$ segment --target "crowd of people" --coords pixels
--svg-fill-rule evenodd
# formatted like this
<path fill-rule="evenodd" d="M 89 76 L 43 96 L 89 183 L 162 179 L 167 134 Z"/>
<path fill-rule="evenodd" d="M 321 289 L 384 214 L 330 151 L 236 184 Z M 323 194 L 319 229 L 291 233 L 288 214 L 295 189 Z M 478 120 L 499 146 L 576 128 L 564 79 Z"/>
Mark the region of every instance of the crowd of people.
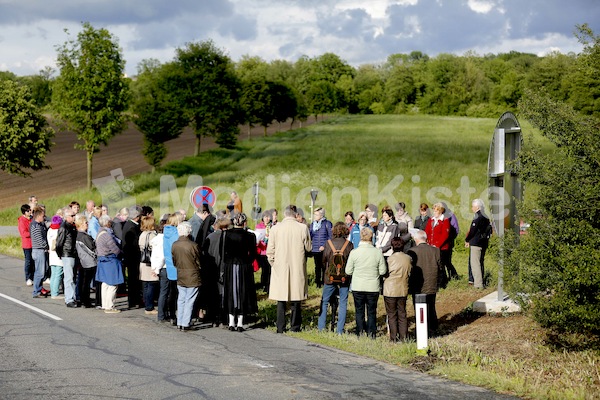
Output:
<path fill-rule="evenodd" d="M 457 217 L 441 202 L 431 207 L 424 203 L 420 205 L 419 214 L 413 220 L 402 202 L 381 208 L 381 219 L 376 205 L 368 203 L 355 220 L 352 210 L 345 213 L 344 220 L 334 224 L 326 218 L 324 209 L 316 208 L 309 223 L 301 210 L 290 204 L 284 210 L 281 222 L 275 209 L 265 211 L 253 230 L 249 229 L 240 198 L 233 192 L 226 209 L 213 213 L 208 204 L 202 204 L 190 218 L 181 210 L 156 218 L 152 207 L 134 205 L 120 210 L 111 217 L 106 206 L 97 206 L 90 200 L 83 211 L 75 200 L 50 216 L 34 195 L 22 206 L 18 224 L 25 259 L 24 270 L 26 285 L 33 287 L 32 298 L 49 297 L 63 300 L 68 308 L 98 308 L 109 314 L 118 314 L 124 309 L 116 306 L 117 296 L 127 296 L 127 309 L 143 309 L 146 314 L 156 316 L 158 322 L 176 326 L 183 331 L 191 330 L 195 321 L 242 332 L 257 312 L 257 291 L 264 291 L 270 299 L 277 302 L 277 333 L 287 331 L 286 313 L 289 306 L 292 312 L 288 330 L 299 331 L 302 327 L 302 302 L 308 295 L 307 259 L 313 257 L 316 286 L 323 289 L 317 329 L 325 331 L 328 311 L 331 307 L 331 327 L 338 335 L 345 332 L 348 296 L 352 293 L 355 308 L 356 334 L 375 338 L 377 330 L 377 305 L 379 297 L 383 295 L 390 341 L 407 340 L 408 328 L 406 307 L 408 295 L 426 294 L 428 331 L 433 335 L 438 327 L 435 305 L 437 291 L 459 275 L 452 263 L 452 250 L 459 231 Z M 469 248 L 469 283 L 478 288 L 484 288 L 484 258 L 491 232 L 490 221 L 485 215 L 483 202 L 477 199 L 472 202 L 474 218 L 465 239 L 465 246 Z M 254 276 L 259 270 L 260 280 L 256 284 Z"/>

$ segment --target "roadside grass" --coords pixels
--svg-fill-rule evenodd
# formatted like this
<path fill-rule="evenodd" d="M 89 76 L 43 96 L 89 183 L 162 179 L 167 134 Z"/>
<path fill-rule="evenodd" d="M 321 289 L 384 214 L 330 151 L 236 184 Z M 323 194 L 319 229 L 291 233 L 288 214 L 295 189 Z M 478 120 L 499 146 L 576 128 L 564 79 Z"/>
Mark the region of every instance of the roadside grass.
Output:
<path fill-rule="evenodd" d="M 0 237 L 0 253 L 12 257 L 19 258 L 23 259 L 24 257 L 23 251 L 21 245 L 21 241 L 20 237 L 10 236 L 5 237 Z"/>
<path fill-rule="evenodd" d="M 511 393 L 528 398 L 545 399 L 597 399 L 600 395 L 600 354 L 596 343 L 589 350 L 573 351 L 555 348 L 548 341 L 548 332 L 524 315 L 515 315 L 506 317 L 485 316 L 472 325 L 460 328 L 455 334 L 436 338 L 429 343 L 434 367 L 428 372 L 476 385 L 485 382 L 485 386 L 497 391 Z"/>
<path fill-rule="evenodd" d="M 85 202 L 91 199 L 98 203 L 102 202 L 100 193 L 96 190 L 89 191 L 85 189 L 81 189 L 67 193 L 62 192 L 62 187 L 61 192 L 57 192 L 57 196 L 50 198 L 42 199 L 42 202 L 50 216 L 54 215 L 58 209 L 66 206 L 72 201 L 78 201 L 80 204 L 83 211 L 85 208 Z M 21 216 L 20 208 L 21 204 L 14 207 L 7 208 L 0 210 L 0 225 L 5 226 L 17 225 L 17 220 L 19 216 Z"/>
<path fill-rule="evenodd" d="M 382 298 L 378 304 L 378 337 L 374 340 L 356 337 L 352 295 L 349 299 L 345 336 L 316 331 L 321 292 L 314 284 L 314 263 L 309 259 L 309 298 L 303 305 L 304 331 L 288 334 L 311 342 L 460 381 L 527 398 L 572 398 L 585 399 L 600 398 L 600 345 L 585 338 L 558 336 L 541 328 L 526 316 L 487 316 L 472 312 L 472 302 L 495 289 L 498 266 L 494 259 L 495 238 L 486 258 L 488 289 L 479 291 L 467 286 L 467 253 L 462 241 L 471 219 L 470 201 L 477 197 L 485 198 L 487 157 L 495 120 L 448 117 L 392 115 L 376 116 L 343 116 L 332 118 L 310 127 L 243 142 L 234 150 L 217 149 L 170 163 L 158 171 L 132 177 L 133 191 L 128 194 L 138 203 L 152 206 L 157 214 L 182 208 L 192 213 L 189 203 L 190 175 L 195 175 L 217 192 L 217 209 L 224 208 L 232 189 L 241 195 L 247 213 L 253 203 L 252 186 L 256 181 L 261 183 L 260 204 L 263 209 L 279 208 L 292 202 L 304 210 L 308 220 L 311 188 L 319 190 L 316 205 L 325 207 L 330 221 L 339 221 L 347 210 L 360 211 L 368 201 L 380 206 L 398 201 L 405 201 L 413 218 L 420 202 L 446 201 L 458 217 L 461 230 L 454 249 L 453 262 L 463 279 L 452 282 L 437 295 L 437 309 L 440 322 L 440 335 L 430 339 L 428 357 L 417 356 L 415 340 L 400 344 L 389 343 L 385 326 L 385 313 Z M 50 213 L 76 198 L 82 204 L 89 198 L 102 203 L 101 192 L 80 190 L 44 200 Z M 275 331 L 276 304 L 260 292 L 257 326 Z M 22 258 L 19 238 L 0 238 L 0 252 Z M 549 149 L 549 144 L 524 123 L 525 145 Z M 6 209 L 0 212 L 0 224 L 15 225 L 20 210 Z M 409 332 L 414 335 L 414 312 L 411 299 L 408 303 Z M 175 186 L 167 193 L 161 193 L 160 185 L 166 175 Z M 535 195 L 536 188 L 528 185 L 527 195 Z"/>

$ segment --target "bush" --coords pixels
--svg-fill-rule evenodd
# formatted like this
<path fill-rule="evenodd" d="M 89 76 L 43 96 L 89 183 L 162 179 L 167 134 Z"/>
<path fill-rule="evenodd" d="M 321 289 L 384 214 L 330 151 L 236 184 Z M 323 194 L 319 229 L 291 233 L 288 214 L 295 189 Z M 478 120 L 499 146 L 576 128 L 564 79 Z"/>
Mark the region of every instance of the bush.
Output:
<path fill-rule="evenodd" d="M 548 93 L 526 91 L 518 104 L 523 116 L 542 132 L 556 147 L 551 154 L 541 154 L 536 148 L 520 153 L 517 168 L 524 182 L 539 187 L 536 198 L 527 199 L 522 208 L 525 216 L 531 225 L 520 245 L 512 247 L 507 264 L 512 273 L 509 277 L 509 289 L 514 294 L 521 292 L 527 294 L 521 299 L 529 299 L 533 316 L 542 326 L 561 332 L 600 335 L 600 221 L 600 143 L 598 135 L 599 119 L 578 114 L 571 106 L 551 99 Z M 580 71 L 591 76 L 598 76 L 600 72 L 600 36 L 595 36 L 586 24 L 579 27 L 579 39 L 584 45 L 585 57 L 581 58 Z"/>
<path fill-rule="evenodd" d="M 535 185 L 540 188 L 536 198 L 527 198 L 521 209 L 521 215 L 530 223 L 530 227 L 517 246 L 510 241 L 505 242 L 509 253 L 506 264 L 508 269 L 507 280 L 509 292 L 527 302 L 524 306 L 529 306 L 533 316 L 542 326 L 564 332 L 600 334 L 600 211 L 597 204 L 600 194 L 600 145 L 598 135 L 599 120 L 579 115 L 569 106 L 549 99 L 544 93 L 527 92 L 519 104 L 523 116 L 557 147 L 551 154 L 543 154 L 536 148 L 522 152 L 519 156 L 518 171 L 526 185 Z M 528 294 L 523 297 L 519 293 Z"/>
<path fill-rule="evenodd" d="M 514 110 L 507 109 L 507 107 L 489 103 L 480 103 L 478 104 L 473 104 L 468 107 L 466 111 L 466 116 L 474 118 L 492 118 L 501 115 L 505 112 Z"/>

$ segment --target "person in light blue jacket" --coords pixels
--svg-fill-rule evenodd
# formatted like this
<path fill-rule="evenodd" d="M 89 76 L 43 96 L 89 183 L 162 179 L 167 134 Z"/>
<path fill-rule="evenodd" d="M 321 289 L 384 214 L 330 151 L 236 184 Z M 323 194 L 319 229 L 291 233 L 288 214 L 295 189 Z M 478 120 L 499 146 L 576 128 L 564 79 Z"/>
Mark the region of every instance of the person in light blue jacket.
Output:
<path fill-rule="evenodd" d="M 94 240 L 96 240 L 100 227 L 99 219 L 98 219 L 102 214 L 102 208 L 97 206 L 93 208 L 93 212 L 90 216 L 88 221 L 88 225 L 87 232 Z"/>
<path fill-rule="evenodd" d="M 355 305 L 356 329 L 357 336 L 360 336 L 364 330 L 370 338 L 375 338 L 377 329 L 376 322 L 376 316 L 377 306 L 380 290 L 380 277 L 386 274 L 387 268 L 382 252 L 377 248 L 372 245 L 373 231 L 369 228 L 364 228 L 360 231 L 361 239 L 358 248 L 351 250 L 346 267 L 346 273 L 352 276 L 352 290 Z M 364 320 L 365 308 L 367 312 L 367 317 L 366 330 Z"/>
<path fill-rule="evenodd" d="M 359 213 L 357 222 L 352 228 L 350 232 L 349 238 L 348 240 L 352 242 L 354 248 L 358 248 L 360 241 L 360 232 L 362 228 L 370 228 L 374 231 L 370 224 L 368 222 L 368 217 L 365 211 Z M 375 235 L 373 235 L 373 239 L 372 244 L 375 245 Z"/>
<path fill-rule="evenodd" d="M 177 288 L 177 270 L 173 262 L 172 251 L 172 244 L 179 239 L 179 235 L 177 231 L 177 227 L 183 220 L 183 215 L 177 211 L 169 216 L 163 230 L 163 251 L 168 281 L 168 287 L 162 286 L 159 293 L 159 304 L 166 304 L 164 312 L 165 317 L 164 321 L 171 319 L 172 325 L 177 325 L 176 316 L 176 308 L 178 291 Z"/>

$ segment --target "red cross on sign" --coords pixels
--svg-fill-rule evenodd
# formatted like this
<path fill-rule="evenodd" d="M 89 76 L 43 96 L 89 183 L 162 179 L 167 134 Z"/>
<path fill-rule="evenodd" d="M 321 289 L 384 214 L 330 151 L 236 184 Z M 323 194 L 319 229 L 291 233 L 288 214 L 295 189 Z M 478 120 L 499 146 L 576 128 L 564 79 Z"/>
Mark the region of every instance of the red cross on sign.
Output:
<path fill-rule="evenodd" d="M 190 194 L 190 202 L 195 210 L 201 207 L 204 203 L 208 204 L 211 208 L 215 206 L 216 200 L 216 196 L 214 192 L 210 187 L 206 186 L 199 186 L 192 190 Z"/>

